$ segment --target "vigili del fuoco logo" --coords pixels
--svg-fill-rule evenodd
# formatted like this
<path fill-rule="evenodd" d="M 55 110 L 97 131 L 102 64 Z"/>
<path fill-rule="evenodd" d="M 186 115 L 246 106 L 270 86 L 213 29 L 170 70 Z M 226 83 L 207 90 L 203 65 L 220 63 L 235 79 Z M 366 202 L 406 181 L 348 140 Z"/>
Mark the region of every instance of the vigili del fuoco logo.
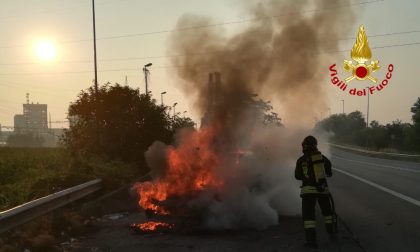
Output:
<path fill-rule="evenodd" d="M 384 79 L 379 83 L 374 73 L 378 71 L 381 67 L 378 60 L 372 60 L 372 54 L 364 27 L 363 25 L 360 25 L 355 44 L 354 45 L 350 53 L 352 60 L 344 60 L 343 70 L 352 74 L 342 81 L 338 76 L 337 64 L 333 64 L 329 67 L 331 80 L 331 83 L 343 91 L 348 91 L 349 95 L 366 96 L 368 91 L 369 93 L 374 94 L 384 89 L 390 82 L 394 68 L 393 64 L 389 64 L 387 68 L 387 72 Z M 370 82 L 369 87 L 353 87 L 349 86 L 352 80 L 361 81 L 366 81 Z"/>

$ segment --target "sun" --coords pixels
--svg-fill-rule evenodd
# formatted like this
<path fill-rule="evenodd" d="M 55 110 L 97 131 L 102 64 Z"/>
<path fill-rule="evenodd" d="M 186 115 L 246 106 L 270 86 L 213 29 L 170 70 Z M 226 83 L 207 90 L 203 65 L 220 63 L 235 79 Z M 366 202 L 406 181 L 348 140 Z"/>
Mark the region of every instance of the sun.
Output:
<path fill-rule="evenodd" d="M 40 60 L 49 61 L 54 60 L 56 57 L 56 47 L 52 41 L 47 40 L 38 41 L 35 47 L 35 51 L 37 56 Z"/>

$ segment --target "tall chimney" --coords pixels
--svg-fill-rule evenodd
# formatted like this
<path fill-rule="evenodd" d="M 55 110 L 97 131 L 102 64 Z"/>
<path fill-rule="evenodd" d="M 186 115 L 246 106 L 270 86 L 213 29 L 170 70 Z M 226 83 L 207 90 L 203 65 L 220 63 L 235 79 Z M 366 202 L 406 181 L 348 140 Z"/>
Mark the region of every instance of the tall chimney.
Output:
<path fill-rule="evenodd" d="M 219 94 L 221 86 L 221 74 L 222 73 L 218 72 L 213 73 L 215 74 L 214 91 L 213 96 L 214 94 L 214 101 L 212 102 L 216 102 L 219 98 Z"/>

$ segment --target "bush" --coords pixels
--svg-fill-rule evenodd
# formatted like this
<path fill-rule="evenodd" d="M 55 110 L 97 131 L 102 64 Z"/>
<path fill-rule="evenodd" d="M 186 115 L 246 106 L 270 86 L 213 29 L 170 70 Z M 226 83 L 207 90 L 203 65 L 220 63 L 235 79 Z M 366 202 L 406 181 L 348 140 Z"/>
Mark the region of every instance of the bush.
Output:
<path fill-rule="evenodd" d="M 0 211 L 10 208 L 47 195 L 88 181 L 97 178 L 102 178 L 105 189 L 111 190 L 134 180 L 141 175 L 141 168 L 116 161 L 108 161 L 98 157 L 87 159 L 75 156 L 71 156 L 65 149 L 41 148 L 0 148 Z"/>

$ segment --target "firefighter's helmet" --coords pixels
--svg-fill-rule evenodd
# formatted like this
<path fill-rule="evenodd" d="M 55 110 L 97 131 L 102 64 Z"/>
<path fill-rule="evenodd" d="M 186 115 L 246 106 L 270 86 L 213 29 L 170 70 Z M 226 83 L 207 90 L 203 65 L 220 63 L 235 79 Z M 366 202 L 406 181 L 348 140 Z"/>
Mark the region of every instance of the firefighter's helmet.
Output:
<path fill-rule="evenodd" d="M 307 150 L 314 149 L 317 147 L 317 139 L 311 135 L 310 135 L 306 137 L 305 137 L 302 143 L 302 146 L 303 150 Z"/>

